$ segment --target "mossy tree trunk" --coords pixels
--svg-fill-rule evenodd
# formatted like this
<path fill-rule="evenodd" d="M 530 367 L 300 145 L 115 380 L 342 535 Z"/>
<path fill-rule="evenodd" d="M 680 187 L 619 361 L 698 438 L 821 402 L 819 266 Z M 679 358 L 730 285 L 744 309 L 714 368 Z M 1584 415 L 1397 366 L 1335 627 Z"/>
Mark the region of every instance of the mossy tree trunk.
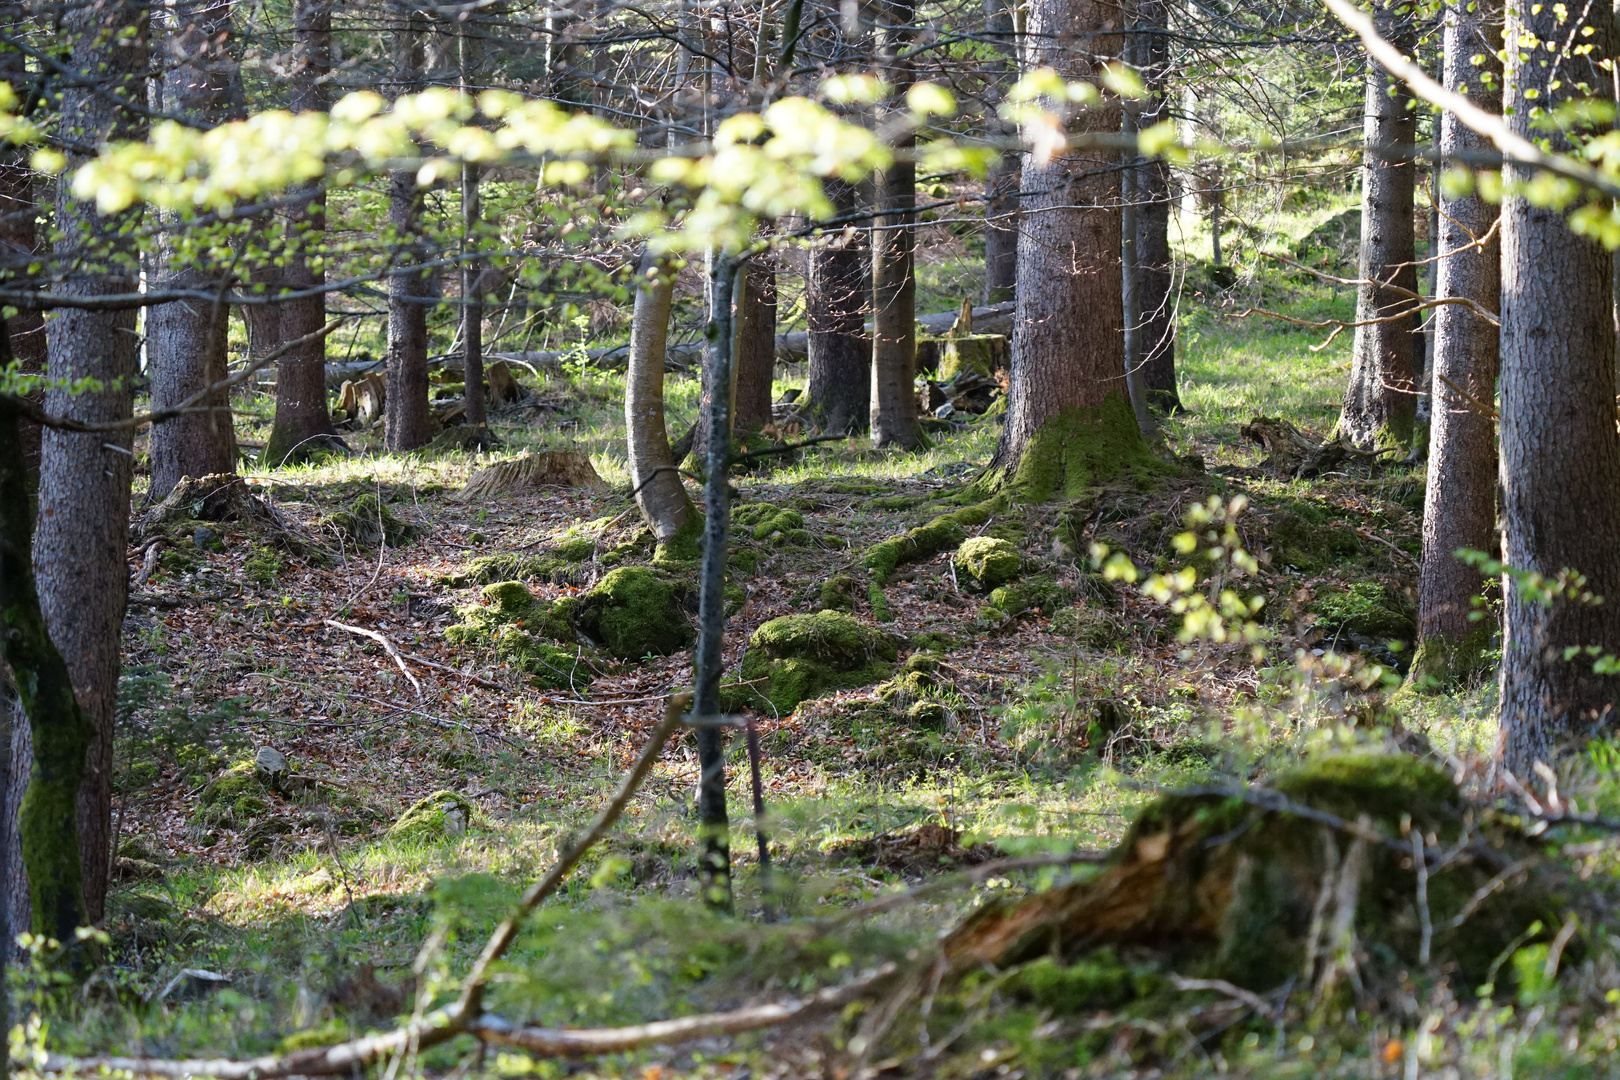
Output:
<path fill-rule="evenodd" d="M 667 262 L 645 252 L 638 263 L 626 381 L 626 408 L 628 466 L 639 509 L 658 542 L 663 544 L 683 533 L 694 520 L 694 509 L 677 472 L 667 433 L 664 396 L 666 343 L 674 288 L 674 271 Z"/>
<path fill-rule="evenodd" d="M 168 68 L 159 84 L 164 110 L 213 126 L 229 115 L 236 64 L 230 50 L 232 0 L 183 0 L 164 12 L 168 21 L 164 44 Z M 147 312 L 147 363 L 153 408 L 172 407 L 228 377 L 227 345 L 229 308 L 222 302 L 210 304 L 184 302 L 158 305 Z M 148 499 L 160 502 L 182 477 L 235 473 L 237 446 L 227 391 L 215 391 L 202 402 L 212 410 L 177 417 L 153 427 L 150 440 L 151 480 Z M 179 214 L 164 212 L 157 250 L 155 289 L 195 289 L 223 293 L 226 286 L 216 266 L 206 266 L 178 251 L 173 238 L 182 225 Z"/>
<path fill-rule="evenodd" d="M 87 434 L 48 429 L 44 435 L 33 565 L 45 625 L 64 658 L 80 705 L 91 726 L 88 745 L 54 727 L 34 727 L 35 775 L 50 781 L 37 792 L 32 782 L 21 813 L 25 853 L 33 830 L 60 837 L 72 801 L 63 794 L 70 780 L 82 774 L 77 810 L 86 918 L 100 922 L 110 870 L 112 740 L 120 665 L 120 639 L 128 588 L 126 549 L 133 463 L 132 428 L 115 432 Z M 72 9 L 63 17 L 61 33 L 76 77 L 62 89 L 60 132 L 71 145 L 87 146 L 145 137 L 146 119 L 120 106 L 118 97 L 146 101 L 148 6 L 139 0 L 110 0 L 104 4 Z M 49 370 L 61 380 L 96 379 L 105 389 L 74 394 L 60 388 L 47 392 L 46 408 L 54 414 L 88 422 L 122 421 L 131 417 L 139 343 L 134 310 L 108 312 L 63 308 L 48 318 Z M 138 209 L 107 218 L 69 192 L 75 159 L 57 184 L 57 256 L 77 269 L 55 288 L 60 292 L 89 296 L 136 292 L 140 268 L 133 239 Z M 36 924 L 65 918 L 64 909 L 39 911 L 40 895 L 59 896 L 69 886 L 56 880 L 36 881 L 30 860 Z"/>
<path fill-rule="evenodd" d="M 908 160 L 895 160 L 877 179 L 877 211 L 872 228 L 873 316 L 872 390 L 870 412 L 871 437 L 874 445 L 913 448 L 922 445 L 915 381 L 915 279 L 914 274 L 915 164 Z M 912 0 L 882 0 L 878 5 L 880 65 L 896 95 L 897 108 L 903 108 L 904 94 L 912 82 L 912 64 L 905 58 L 913 35 L 911 23 L 915 13 Z M 915 144 L 914 136 L 907 135 L 895 147 L 903 151 Z"/>
<path fill-rule="evenodd" d="M 1551 763 L 1595 735 L 1614 731 L 1620 679 L 1595 674 L 1590 656 L 1565 657 L 1565 648 L 1599 646 L 1613 652 L 1620 641 L 1620 443 L 1614 413 L 1614 333 L 1610 313 L 1609 254 L 1593 240 L 1573 234 L 1561 213 L 1513 196 L 1504 202 L 1502 237 L 1500 458 L 1504 560 L 1513 567 L 1553 577 L 1566 567 L 1586 575 L 1588 589 L 1606 601 L 1596 605 L 1567 602 L 1548 608 L 1505 580 L 1504 652 L 1500 676 L 1499 764 L 1525 775 L 1537 760 Z M 1582 55 L 1538 49 L 1508 49 L 1505 107 L 1514 132 L 1530 139 L 1548 139 L 1537 118 L 1591 85 L 1608 85 L 1611 77 L 1596 67 L 1603 54 Z M 1558 6 L 1506 5 L 1506 41 L 1582 42 L 1581 19 L 1593 18 L 1598 42 L 1607 40 L 1609 11 L 1579 16 Z M 1533 172 L 1510 166 L 1504 178 L 1509 190 L 1533 180 Z M 1555 137 L 1552 148 L 1566 151 L 1569 144 Z"/>
<path fill-rule="evenodd" d="M 1338 432 L 1360 449 L 1406 449 L 1413 435 L 1416 404 L 1414 357 L 1416 314 L 1374 323 L 1414 307 L 1417 287 L 1414 227 L 1414 191 L 1416 166 L 1412 158 L 1416 126 L 1411 93 L 1380 66 L 1369 60 L 1365 86 L 1365 119 L 1362 176 L 1362 207 L 1358 297 L 1355 332 L 1351 372 L 1338 423 Z M 1412 52 L 1415 42 L 1407 16 L 1380 16 L 1379 30 L 1406 53 Z"/>
<path fill-rule="evenodd" d="M 1090 482 L 1076 455 L 1089 456 L 1085 443 L 1105 430 L 1124 442 L 1121 451 L 1144 446 L 1126 397 L 1122 306 L 1120 180 L 1115 151 L 1095 147 L 1055 152 L 1047 162 L 1025 154 L 1021 185 L 1024 197 L 1018 248 L 1019 268 L 1006 421 L 989 475 L 994 482 L 1012 483 L 1038 499 Z M 1022 68 L 1053 67 L 1069 79 L 1096 79 L 1105 63 L 1120 56 L 1122 20 L 1121 7 L 1098 0 L 1038 0 L 1029 7 L 1023 40 Z M 1081 112 L 1070 125 L 1074 131 L 1118 132 L 1121 118 L 1118 99 L 1108 97 L 1103 105 Z"/>
<path fill-rule="evenodd" d="M 420 261 L 422 196 L 414 170 L 398 170 L 389 174 L 389 219 L 398 253 L 395 261 L 401 271 L 389 276 L 389 303 L 385 413 L 385 447 L 392 452 L 410 451 L 426 444 L 432 439 L 432 418 L 429 410 L 427 309 L 429 301 L 428 272 L 411 268 Z M 420 90 L 422 61 L 420 23 L 414 13 L 398 10 L 393 35 L 394 90 L 399 95 Z"/>
<path fill-rule="evenodd" d="M 1475 670 L 1494 625 L 1487 620 L 1470 621 L 1473 599 L 1483 590 L 1483 576 L 1454 556 L 1461 547 L 1497 554 L 1495 527 L 1497 470 L 1494 418 L 1486 410 L 1495 399 L 1499 341 L 1497 327 L 1460 304 L 1446 304 L 1433 311 L 1433 406 L 1431 410 L 1418 610 L 1418 648 L 1412 668 L 1415 689 L 1432 679 L 1443 685 Z M 1437 234 L 1436 297 L 1469 300 L 1490 312 L 1500 303 L 1501 270 L 1499 241 L 1494 238 L 1482 246 L 1476 241 L 1491 232 L 1498 207 L 1473 194 L 1445 200 Z M 1501 112 L 1500 82 L 1487 86 L 1482 78 L 1489 69 L 1474 65 L 1473 57 L 1485 56 L 1500 76 L 1500 66 L 1487 43 L 1500 41 L 1501 5 L 1486 3 L 1470 14 L 1454 7 L 1445 10 L 1443 77 L 1448 88 L 1466 95 L 1493 115 Z M 1467 154 L 1489 150 L 1489 143 L 1447 112 L 1440 120 L 1439 145 L 1443 154 Z"/>
<path fill-rule="evenodd" d="M 325 369 L 326 338 L 321 337 L 297 347 L 277 362 L 274 420 L 260 463 L 272 466 L 303 459 L 335 435 L 328 408 Z M 293 54 L 289 75 L 291 109 L 296 112 L 325 110 L 329 100 L 327 85 L 331 69 L 333 0 L 295 0 Z M 325 283 L 325 267 L 312 263 L 312 255 L 322 244 L 327 199 L 323 190 L 312 190 L 290 207 L 283 218 L 288 236 L 296 239 L 283 268 L 271 272 L 273 282 L 282 289 L 299 292 L 317 289 Z M 270 308 L 250 308 L 249 321 L 254 351 L 259 354 L 318 331 L 325 323 L 325 295 L 317 294 L 287 301 Z"/>
<path fill-rule="evenodd" d="M 812 421 L 828 433 L 848 433 L 864 429 L 868 423 L 871 383 L 871 344 L 864 330 L 865 286 L 869 253 L 867 230 L 836 225 L 816 239 L 810 251 L 806 288 L 807 348 L 809 409 Z M 853 215 L 857 205 L 856 187 L 837 179 L 826 181 L 826 190 L 838 216 Z"/>

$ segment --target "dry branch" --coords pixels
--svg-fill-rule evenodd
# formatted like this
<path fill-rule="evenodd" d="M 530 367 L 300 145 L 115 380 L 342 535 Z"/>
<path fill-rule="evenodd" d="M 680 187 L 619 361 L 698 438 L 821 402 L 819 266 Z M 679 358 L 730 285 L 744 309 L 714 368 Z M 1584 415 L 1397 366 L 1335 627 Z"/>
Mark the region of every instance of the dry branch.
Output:
<path fill-rule="evenodd" d="M 350 633 L 367 637 L 382 645 L 399 669 L 414 688 L 419 700 L 423 699 L 424 691 L 420 682 L 409 669 L 399 648 L 388 638 L 380 632 L 327 619 L 325 624 Z"/>

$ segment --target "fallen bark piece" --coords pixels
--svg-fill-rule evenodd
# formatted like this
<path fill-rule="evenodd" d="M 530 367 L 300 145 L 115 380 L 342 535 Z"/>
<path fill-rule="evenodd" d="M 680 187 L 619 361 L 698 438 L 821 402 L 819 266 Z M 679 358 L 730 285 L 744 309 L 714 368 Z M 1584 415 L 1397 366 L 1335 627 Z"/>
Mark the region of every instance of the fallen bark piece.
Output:
<path fill-rule="evenodd" d="M 586 454 L 575 451 L 542 451 L 527 454 L 482 468 L 473 474 L 461 491 L 452 497 L 453 501 L 466 502 L 520 488 L 554 486 L 596 489 L 606 486 Z"/>

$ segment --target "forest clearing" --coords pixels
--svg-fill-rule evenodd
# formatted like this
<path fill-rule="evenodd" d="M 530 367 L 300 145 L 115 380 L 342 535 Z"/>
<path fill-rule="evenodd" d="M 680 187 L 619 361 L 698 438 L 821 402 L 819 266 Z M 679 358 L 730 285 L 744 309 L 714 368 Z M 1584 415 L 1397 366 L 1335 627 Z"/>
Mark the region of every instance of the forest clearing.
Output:
<path fill-rule="evenodd" d="M 8 1075 L 148 1077 L 954 1077 L 1559 1077 L 1620 1075 L 1620 877 L 1620 492 L 1618 27 L 1612 12 L 1551 7 L 1022 3 L 371 4 L 0 0 L 0 950 Z"/>

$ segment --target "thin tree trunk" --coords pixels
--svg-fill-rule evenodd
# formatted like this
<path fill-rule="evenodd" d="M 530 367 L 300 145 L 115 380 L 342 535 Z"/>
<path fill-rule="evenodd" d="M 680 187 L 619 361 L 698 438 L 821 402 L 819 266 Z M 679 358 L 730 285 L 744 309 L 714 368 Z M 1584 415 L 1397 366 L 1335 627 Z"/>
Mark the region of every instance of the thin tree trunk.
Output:
<path fill-rule="evenodd" d="M 910 449 L 922 445 L 915 381 L 915 279 L 914 275 L 915 165 L 908 160 L 896 160 L 880 174 L 877 186 L 877 214 L 872 231 L 873 311 L 873 350 L 870 419 L 872 443 L 878 447 L 894 445 Z M 911 62 L 903 57 L 912 38 L 913 0 L 881 0 L 879 10 L 880 64 L 900 101 L 912 81 Z M 896 144 L 903 151 L 916 143 L 910 134 Z"/>
<path fill-rule="evenodd" d="M 1149 407 L 1143 367 L 1144 355 L 1142 331 L 1141 265 L 1138 253 L 1141 161 L 1135 148 L 1126 148 L 1126 166 L 1121 177 L 1121 260 L 1124 367 L 1128 395 L 1139 431 L 1144 438 L 1154 442 L 1158 436 L 1157 425 Z M 1139 134 L 1135 102 L 1122 102 L 1122 134 L 1129 137 Z M 1140 49 L 1139 34 L 1132 30 L 1127 32 L 1125 43 L 1126 64 L 1138 67 Z"/>
<path fill-rule="evenodd" d="M 388 277 L 389 304 L 385 409 L 385 448 L 391 452 L 414 450 L 430 442 L 432 435 L 427 365 L 427 278 L 425 272 L 401 272 Z M 420 262 L 421 235 L 419 225 L 422 197 L 414 170 L 400 170 L 389 173 L 389 219 L 402 254 L 399 261 L 405 269 Z M 396 87 L 399 94 L 411 93 L 420 87 L 420 30 L 412 13 L 399 8 L 393 46 Z"/>
<path fill-rule="evenodd" d="M 849 434 L 866 428 L 870 403 L 872 346 L 865 332 L 865 283 L 869 278 L 868 230 L 850 227 L 832 231 L 816 240 L 810 252 L 806 288 L 807 350 L 809 415 L 814 423 L 827 433 Z M 844 181 L 828 181 L 827 192 L 839 216 L 854 212 L 857 189 Z"/>
<path fill-rule="evenodd" d="M 1017 153 L 1002 154 L 992 167 L 986 183 L 985 282 L 983 301 L 988 306 L 1014 299 L 1017 277 L 1017 239 L 1019 199 L 1020 161 Z M 986 36 L 995 53 L 989 73 L 995 95 L 998 99 L 1016 70 L 1016 40 L 1013 13 L 1008 0 L 984 0 Z M 995 130 L 1004 137 L 1017 135 L 1016 126 L 991 120 Z"/>
<path fill-rule="evenodd" d="M 1494 419 L 1480 407 L 1494 402 L 1499 362 L 1498 329 L 1462 305 L 1448 304 L 1435 308 L 1432 318 L 1434 375 L 1418 607 L 1418 649 L 1411 669 L 1415 688 L 1432 679 L 1443 685 L 1477 670 L 1494 625 L 1485 620 L 1469 621 L 1473 599 L 1481 593 L 1485 579 L 1453 554 L 1463 548 L 1498 554 L 1495 530 L 1497 469 Z M 1501 295 L 1501 252 L 1496 238 L 1481 248 L 1476 242 L 1490 231 L 1499 211 L 1476 194 L 1446 200 L 1432 242 L 1438 255 L 1435 297 L 1470 300 L 1486 310 L 1496 311 Z M 1474 15 L 1453 7 L 1445 9 L 1443 78 L 1448 89 L 1462 93 L 1494 115 L 1501 110 L 1500 82 L 1485 83 L 1474 56 L 1495 57 L 1488 43 L 1500 41 L 1501 7 L 1482 5 Z M 1439 147 L 1443 155 L 1488 151 L 1488 141 L 1468 129 L 1450 112 L 1440 118 Z"/>
<path fill-rule="evenodd" d="M 325 337 L 301 345 L 277 362 L 276 397 L 273 427 L 259 461 L 273 467 L 307 458 L 315 449 L 330 445 L 335 436 L 329 412 L 325 376 Z M 325 110 L 330 99 L 327 83 L 331 70 L 333 0 L 294 0 L 294 54 L 291 74 L 291 107 L 298 112 Z M 273 284 L 294 291 L 317 289 L 325 283 L 325 267 L 314 263 L 311 256 L 323 243 L 327 196 L 316 190 L 286 217 L 288 237 L 295 237 L 284 267 L 265 271 Z M 253 351 L 259 355 L 284 343 L 315 333 L 325 322 L 325 296 L 317 294 L 265 308 L 249 308 L 248 315 Z"/>
<path fill-rule="evenodd" d="M 167 70 L 162 88 L 164 110 L 210 124 L 221 122 L 229 114 L 233 62 L 229 49 L 233 0 L 181 0 L 168 11 Z M 223 303 L 183 302 L 159 305 L 147 312 L 147 366 L 154 409 L 174 406 L 228 376 L 228 307 Z M 201 402 L 213 410 L 185 415 L 154 426 L 151 438 L 151 501 L 162 500 L 182 477 L 235 472 L 237 448 L 227 391 L 218 391 Z M 203 289 L 223 294 L 230 282 L 221 279 L 214 265 L 204 265 L 180 253 L 174 240 L 182 224 L 178 215 L 164 213 L 158 246 L 155 289 Z"/>
<path fill-rule="evenodd" d="M 93 725 L 77 811 L 86 916 L 94 923 L 102 919 L 109 874 L 112 742 L 128 574 L 125 558 L 133 458 L 131 431 L 84 435 L 49 429 L 44 437 L 34 561 L 41 604 L 50 634 L 66 661 L 79 702 Z M 64 87 L 61 108 L 63 135 L 87 146 L 144 136 L 145 118 L 116 104 L 117 95 L 144 102 L 149 16 L 140 0 L 107 0 L 105 4 L 71 10 L 62 21 L 72 67 L 87 83 Z M 47 392 L 46 407 L 53 413 L 84 421 L 120 420 L 132 415 L 132 383 L 137 371 L 138 347 L 134 313 L 63 309 L 48 319 L 50 372 L 63 380 L 96 379 L 106 388 L 76 394 L 60 388 Z M 139 265 L 129 234 L 136 211 L 107 218 L 70 194 L 71 170 L 59 181 L 56 213 L 62 255 L 82 255 L 86 237 L 96 244 L 98 254 L 58 286 L 58 291 L 88 295 L 135 292 Z M 34 728 L 35 763 L 44 770 L 72 741 L 66 734 Z M 33 880 L 33 861 L 29 861 L 36 925 L 57 917 L 61 911 L 40 912 L 37 897 L 58 885 Z M 35 797 L 32 783 L 22 811 L 26 852 Z M 69 768 L 65 761 L 48 768 Z"/>
<path fill-rule="evenodd" d="M 775 336 L 777 301 L 775 260 L 767 254 L 752 258 L 738 277 L 742 295 L 737 305 L 738 332 L 737 337 L 734 431 L 740 433 L 759 432 L 771 423 L 772 390 L 775 362 Z"/>
<path fill-rule="evenodd" d="M 483 267 L 482 261 L 471 257 L 478 242 L 477 233 L 481 215 L 479 165 L 464 161 L 461 171 L 461 190 L 463 225 L 463 261 L 461 269 L 462 331 L 464 359 L 464 421 L 477 430 L 487 425 L 486 404 L 483 389 L 483 356 L 482 327 L 484 312 L 481 283 Z M 464 94 L 473 94 L 472 71 L 482 54 L 470 38 L 466 23 L 461 23 L 458 35 L 458 65 L 461 89 Z"/>
<path fill-rule="evenodd" d="M 1181 410 L 1175 366 L 1176 300 L 1174 293 L 1174 262 L 1169 239 L 1169 226 L 1173 199 L 1170 165 L 1161 157 L 1143 163 L 1136 172 L 1136 200 L 1139 205 L 1136 230 L 1144 380 L 1150 404 L 1170 415 Z M 1140 104 L 1139 126 L 1145 130 L 1171 118 L 1166 85 L 1170 60 L 1169 5 L 1163 0 L 1137 0 L 1141 55 L 1140 71 L 1149 94 Z"/>
<path fill-rule="evenodd" d="M 1007 413 L 1002 436 L 992 463 L 992 475 L 1039 499 L 1088 485 L 1097 449 L 1106 447 L 1111 457 L 1142 443 L 1125 387 L 1121 265 L 1120 183 L 1116 154 L 1102 147 L 1056 153 L 1046 163 L 1026 153 L 1020 185 L 1025 193 L 1019 240 L 1019 268 Z M 1105 0 L 1041 0 L 1030 7 L 1024 35 L 1024 70 L 1050 66 L 1068 78 L 1096 78 L 1104 62 L 1120 55 L 1121 9 Z M 1118 100 L 1105 98 L 1105 105 L 1086 110 L 1071 125 L 1072 131 L 1111 132 L 1120 129 Z"/>
<path fill-rule="evenodd" d="M 1573 234 L 1559 211 L 1531 206 L 1522 196 L 1511 196 L 1503 205 L 1500 454 L 1504 561 L 1516 569 L 1554 576 L 1567 567 L 1586 575 L 1586 588 L 1606 601 L 1596 605 L 1565 601 L 1545 607 L 1507 578 L 1503 582 L 1505 615 L 1497 760 L 1514 774 L 1527 774 L 1536 761 L 1553 763 L 1595 735 L 1613 731 L 1620 680 L 1596 674 L 1589 655 L 1565 656 L 1564 649 L 1597 646 L 1613 651 L 1620 638 L 1620 444 L 1615 428 L 1613 330 L 1609 308 L 1609 255 L 1597 242 Z M 1609 77 L 1594 66 L 1601 55 L 1586 57 L 1509 48 L 1505 105 L 1512 130 L 1526 138 L 1549 139 L 1536 118 L 1577 93 L 1579 84 L 1601 82 Z M 1506 41 L 1578 42 L 1581 18 L 1557 6 L 1507 5 Z M 1533 173 L 1510 165 L 1504 178 L 1508 191 L 1531 181 Z M 1602 8 L 1596 40 L 1605 41 L 1609 12 Z M 1553 149 L 1568 149 L 1563 140 L 1553 137 Z"/>
<path fill-rule="evenodd" d="M 1370 59 L 1366 79 L 1360 264 L 1356 322 L 1385 318 L 1414 306 L 1417 278 L 1414 256 L 1415 115 L 1409 90 Z M 1339 432 L 1360 449 L 1406 449 L 1411 442 L 1416 408 L 1414 357 L 1416 314 L 1355 328 L 1352 369 L 1338 424 Z M 1384 22 L 1381 27 L 1391 41 L 1409 52 L 1414 38 L 1404 24 Z"/>
<path fill-rule="evenodd" d="M 674 288 L 674 276 L 670 266 L 650 253 L 644 253 L 638 264 L 626 380 L 626 410 L 628 467 L 638 507 L 658 543 L 665 543 L 685 532 L 694 518 L 694 509 L 676 470 L 667 431 L 664 394 L 666 345 Z"/>
<path fill-rule="evenodd" d="M 39 258 L 41 245 L 36 223 L 38 211 L 35 174 L 28 163 L 31 151 L 28 147 L 0 148 L 0 281 L 12 287 L 26 283 L 29 265 Z M 43 372 L 46 360 L 46 335 L 43 315 L 35 309 L 18 310 L 10 319 L 10 348 L 22 371 L 35 374 Z M 8 82 L 21 98 L 30 81 L 25 54 L 0 43 L 0 82 Z M 37 490 L 41 437 L 41 429 L 29 420 L 21 420 L 20 436 L 29 472 L 29 492 Z M 22 5 L 14 0 L 0 0 L 0 26 L 22 26 L 27 15 Z"/>

